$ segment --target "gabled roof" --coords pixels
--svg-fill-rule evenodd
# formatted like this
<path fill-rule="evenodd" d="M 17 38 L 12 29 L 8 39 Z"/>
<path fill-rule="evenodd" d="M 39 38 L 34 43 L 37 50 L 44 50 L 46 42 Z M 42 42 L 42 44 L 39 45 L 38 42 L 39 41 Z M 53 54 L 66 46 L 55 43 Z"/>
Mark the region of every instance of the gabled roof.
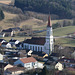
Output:
<path fill-rule="evenodd" d="M 18 40 L 12 39 L 10 40 L 8 41 L 10 42 L 16 42 Z"/>
<path fill-rule="evenodd" d="M 5 63 L 1 63 L 0 61 L 0 68 L 2 68 L 3 66 L 3 68 L 9 64 Z"/>
<path fill-rule="evenodd" d="M 16 47 L 18 47 L 23 44 L 20 42 L 17 44 L 16 43 Z"/>
<path fill-rule="evenodd" d="M 9 43 L 7 42 L 3 42 L 2 45 L 7 45 Z"/>
<path fill-rule="evenodd" d="M 20 61 L 24 63 L 36 62 L 37 60 L 36 59 L 32 57 L 27 57 L 29 58 L 21 58 Z"/>
<path fill-rule="evenodd" d="M 2 32 L 12 32 L 12 29 L 8 29 L 6 30 L 2 30 Z"/>
<path fill-rule="evenodd" d="M 46 42 L 44 37 L 33 37 L 30 39 L 28 39 L 23 42 L 24 43 L 32 44 L 39 45 L 44 45 L 45 43 Z"/>
<path fill-rule="evenodd" d="M 23 67 L 10 67 L 12 68 L 7 68 L 7 71 L 14 72 L 26 69 Z"/>
<path fill-rule="evenodd" d="M 0 43 L 1 42 L 5 39 L 0 39 Z"/>

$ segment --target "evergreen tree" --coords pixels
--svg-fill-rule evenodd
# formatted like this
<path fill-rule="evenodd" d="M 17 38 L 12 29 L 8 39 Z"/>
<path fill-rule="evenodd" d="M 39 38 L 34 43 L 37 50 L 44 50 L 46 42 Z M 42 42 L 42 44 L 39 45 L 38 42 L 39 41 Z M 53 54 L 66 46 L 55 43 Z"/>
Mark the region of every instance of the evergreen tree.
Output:
<path fill-rule="evenodd" d="M 0 8 L 0 20 L 4 19 L 4 14 L 2 10 Z"/>

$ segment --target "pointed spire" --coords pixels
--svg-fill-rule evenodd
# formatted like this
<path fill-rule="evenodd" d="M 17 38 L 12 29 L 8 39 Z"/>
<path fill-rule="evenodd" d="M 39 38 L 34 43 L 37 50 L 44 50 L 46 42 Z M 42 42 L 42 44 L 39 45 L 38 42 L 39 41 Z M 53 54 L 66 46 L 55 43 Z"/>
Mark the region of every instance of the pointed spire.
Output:
<path fill-rule="evenodd" d="M 47 27 L 52 27 L 50 15 L 49 15 L 48 19 L 48 23 Z"/>

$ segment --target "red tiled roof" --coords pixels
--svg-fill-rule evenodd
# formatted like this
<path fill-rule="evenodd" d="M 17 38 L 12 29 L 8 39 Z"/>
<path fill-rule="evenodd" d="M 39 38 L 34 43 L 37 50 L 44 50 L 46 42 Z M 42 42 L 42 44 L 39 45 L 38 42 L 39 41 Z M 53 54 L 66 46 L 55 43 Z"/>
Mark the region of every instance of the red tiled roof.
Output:
<path fill-rule="evenodd" d="M 12 68 L 7 68 L 8 71 L 13 72 L 23 70 L 26 68 L 22 67 L 10 67 Z"/>
<path fill-rule="evenodd" d="M 48 18 L 48 23 L 47 27 L 52 27 L 50 15 Z"/>
<path fill-rule="evenodd" d="M 24 63 L 36 62 L 37 60 L 35 58 L 31 57 L 27 58 L 23 58 L 19 60 L 22 61 Z"/>
<path fill-rule="evenodd" d="M 45 43 L 46 42 L 44 37 L 33 37 L 30 39 L 28 39 L 23 42 L 25 43 L 38 45 L 44 45 Z"/>

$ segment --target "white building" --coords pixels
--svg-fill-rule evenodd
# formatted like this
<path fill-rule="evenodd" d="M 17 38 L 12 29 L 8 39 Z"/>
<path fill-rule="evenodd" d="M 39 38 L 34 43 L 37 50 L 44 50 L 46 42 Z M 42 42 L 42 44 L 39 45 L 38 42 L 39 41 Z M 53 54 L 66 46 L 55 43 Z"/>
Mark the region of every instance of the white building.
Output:
<path fill-rule="evenodd" d="M 48 55 L 52 53 L 53 51 L 53 34 L 51 20 L 49 15 L 48 20 L 47 30 L 46 37 L 33 37 L 30 39 L 25 40 L 23 43 L 23 48 L 26 49 L 30 49 L 34 51 L 42 51 L 48 54 Z"/>
<path fill-rule="evenodd" d="M 12 48 L 10 43 L 6 42 L 3 42 L 1 46 L 5 48 Z"/>
<path fill-rule="evenodd" d="M 38 63 L 36 59 L 32 57 L 27 57 L 29 58 L 22 58 L 18 60 L 15 62 L 14 61 L 14 65 L 19 65 L 20 64 L 24 67 L 28 69 L 38 68 L 36 67 L 38 67 Z"/>

